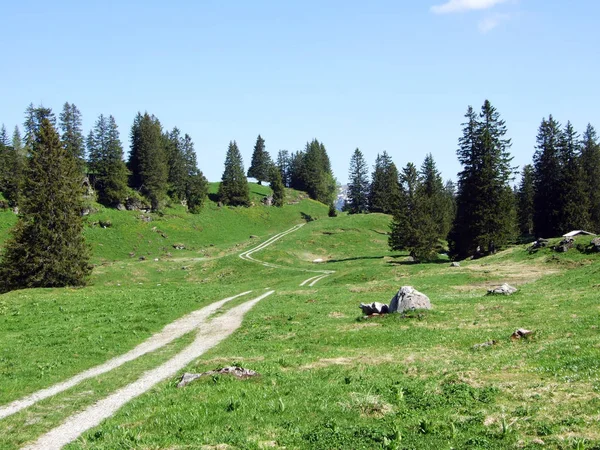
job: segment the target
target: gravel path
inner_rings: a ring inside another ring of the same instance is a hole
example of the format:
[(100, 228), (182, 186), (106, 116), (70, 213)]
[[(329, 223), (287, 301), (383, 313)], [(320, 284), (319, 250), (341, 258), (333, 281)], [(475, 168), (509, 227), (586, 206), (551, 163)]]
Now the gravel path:
[(279, 265), (262, 261), (255, 258), (251, 255), (264, 249), (283, 237), (296, 231), (306, 224), (299, 224), (286, 231), (277, 234), (255, 247), (240, 254), (239, 257), (247, 261), (257, 263), (267, 267), (279, 269), (284, 269), (319, 274), (319, 275), (311, 277), (300, 284), (301, 287), (307, 285), (311, 287), (315, 285), (319, 281), (336, 272), (335, 271), (325, 270), (315, 270), (298, 268)]
[(114, 358), (100, 365), (87, 370), (65, 381), (34, 393), (4, 406), (0, 407), (0, 419), (16, 413), (42, 400), (57, 394), (73, 387), (85, 380), (108, 372), (128, 362), (136, 359), (145, 354), (155, 351), (187, 333), (197, 328), (205, 322), (207, 318), (226, 303), (234, 299), (252, 292), (248, 291), (216, 302), (199, 310), (193, 312), (167, 325), (164, 329), (130, 351), (120, 356)]
[(182, 369), (211, 348), (219, 343), (233, 332), (241, 325), (244, 316), (256, 303), (275, 292), (270, 291), (256, 298), (231, 309), (226, 314), (215, 318), (211, 321), (201, 325), (197, 337), (193, 343), (168, 361), (156, 368), (146, 372), (136, 381), (120, 389), (104, 399), (89, 407), (85, 410), (70, 417), (64, 423), (43, 435), (34, 443), (24, 448), (28, 450), (50, 450), (59, 449), (76, 439), (84, 432), (98, 425), (105, 419), (113, 415), (126, 403), (146, 392), (158, 383), (176, 375)]

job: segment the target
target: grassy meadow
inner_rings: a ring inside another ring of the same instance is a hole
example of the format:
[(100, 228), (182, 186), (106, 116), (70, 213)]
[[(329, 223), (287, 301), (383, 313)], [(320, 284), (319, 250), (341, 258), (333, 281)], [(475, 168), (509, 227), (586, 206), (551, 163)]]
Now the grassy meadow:
[[(427, 264), (412, 264), (404, 253), (390, 253), (387, 247), (388, 216), (376, 214), (327, 218), (327, 207), (290, 192), (291, 204), (281, 209), (259, 205), (268, 188), (252, 184), (255, 208), (220, 208), (210, 201), (200, 216), (187, 215), (181, 207), (167, 208), (161, 215), (101, 209), (87, 218), (86, 235), (93, 250), (95, 267), (89, 288), (41, 289), (14, 292), (0, 296), (0, 406), (126, 352), (174, 320), (211, 302), (252, 289), (257, 296), (267, 288), (276, 290), (248, 313), (240, 329), (185, 370), (196, 373), (234, 364), (258, 371), (260, 376), (243, 381), (225, 376), (206, 377), (178, 390), (175, 379), (158, 385), (72, 444), (67, 449), (149, 449), (308, 448), (321, 449), (496, 449), (515, 448), (600, 449), (600, 257), (573, 250), (561, 255), (545, 248), (531, 255), (525, 246), (514, 246), (491, 257), (463, 263), (454, 269), (446, 258)], [(0, 421), (0, 448), (16, 449), (62, 422), (66, 417), (136, 379), (140, 374), (168, 359), (193, 339), (191, 333), (161, 349)], [(401, 285), (411, 285), (431, 297), (432, 311), (363, 319), (358, 306), (361, 302), (388, 302)], [(252, 257), (291, 269), (274, 269), (240, 259), (237, 254), (303, 221), (303, 214), (317, 218)], [(310, 275), (298, 268), (336, 271), (313, 287), (298, 285)], [(507, 282), (520, 290), (512, 296), (485, 296), (488, 288)], [(11, 212), (0, 212), (0, 240), (15, 219)], [(530, 339), (512, 341), (509, 337), (518, 327), (535, 331)], [(474, 345), (495, 339), (494, 346), (475, 349)], [(103, 229), (97, 222), (112, 224)]]

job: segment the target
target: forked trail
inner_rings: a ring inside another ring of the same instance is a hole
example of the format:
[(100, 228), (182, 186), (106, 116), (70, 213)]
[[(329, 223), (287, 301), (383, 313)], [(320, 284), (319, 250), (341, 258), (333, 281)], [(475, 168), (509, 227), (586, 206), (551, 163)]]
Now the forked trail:
[(298, 230), (306, 224), (299, 224), (286, 231), (277, 234), (255, 247), (240, 254), (239, 257), (247, 261), (257, 263), (267, 267), (278, 269), (292, 270), (309, 273), (316, 273), (320, 275), (310, 277), (299, 285), (303, 286), (307, 285), (311, 287), (321, 280), (336, 272), (335, 271), (325, 270), (316, 270), (299, 268), (286, 266), (265, 262), (257, 259), (252, 256), (253, 254), (266, 248), (285, 236)]

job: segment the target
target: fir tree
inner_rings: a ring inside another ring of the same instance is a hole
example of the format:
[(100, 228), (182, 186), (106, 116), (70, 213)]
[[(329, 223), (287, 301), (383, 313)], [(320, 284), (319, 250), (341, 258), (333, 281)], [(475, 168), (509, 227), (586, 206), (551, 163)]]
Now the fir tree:
[(445, 239), (449, 233), (453, 218), (452, 210), (450, 208), (445, 194), (444, 185), (442, 179), (432, 155), (428, 153), (421, 167), (420, 174), (422, 182), (423, 193), (428, 199), (429, 206), (431, 207), (431, 214), (438, 227), (438, 236)]
[(385, 150), (381, 155), (377, 155), (373, 173), (371, 178), (372, 180), (369, 193), (369, 211), (390, 214), (398, 209), (400, 201), (399, 173), (391, 158)]
[(285, 187), (290, 187), (290, 156), (288, 150), (279, 150), (277, 158), (277, 164), (276, 162), (277, 167), (280, 172), (281, 177)]
[(289, 187), (301, 191), (306, 191), (306, 174), (304, 160), (305, 154), (302, 150), (291, 154), (288, 168), (289, 172)]
[(133, 124), (131, 133), (132, 141), (128, 167), (132, 174), (131, 182), (133, 187), (140, 190), (145, 197), (150, 201), (153, 210), (157, 210), (166, 196), (168, 179), (168, 164), (160, 122), (157, 118), (146, 113), (142, 116), (139, 112)]
[(517, 192), (517, 213), (519, 230), (522, 235), (529, 235), (533, 234), (534, 216), (534, 198), (535, 194), (534, 187), (534, 171), (532, 166), (528, 164), (523, 167), (520, 185)]
[(257, 179), (259, 186), (262, 181), (268, 180), (270, 177), (270, 168), (272, 167), (273, 163), (269, 154), (265, 149), (265, 141), (259, 134), (253, 152), (250, 168), (248, 171), (248, 176)]
[(283, 207), (285, 202), (285, 189), (281, 175), (280, 171), (277, 167), (273, 166), (270, 172), (270, 187), (273, 192), (273, 206), (279, 207)]
[(15, 129), (15, 135), (14, 133), (11, 146), (4, 124), (0, 130), (0, 189), (7, 201), (9, 206), (13, 208), (18, 205), (22, 181), (22, 176), (24, 161), (18, 128)]
[(505, 139), (506, 129), (505, 123), (490, 102), (486, 100), (478, 118), (472, 107), (469, 107), (466, 116), (467, 120), (463, 125), (463, 135), (459, 140), (458, 158), (463, 168), (459, 175), (457, 202), (457, 212), (449, 237), (450, 254), (458, 258), (462, 258), (487, 251), (492, 254), (497, 247), (505, 246), (515, 233), (516, 214), (513, 193), (509, 183), (513, 175), (513, 168), (509, 165), (512, 159), (508, 150), (511, 144), (509, 139)]
[(248, 181), (245, 175), (242, 158), (236, 142), (232, 140), (229, 144), (225, 162), (225, 167), (221, 182), (219, 186), (218, 193), (219, 200), (225, 205), (238, 206), (250, 206)]
[(186, 164), (183, 146), (183, 139), (181, 138), (179, 129), (175, 127), (170, 133), (165, 133), (163, 137), (168, 161), (168, 178), (169, 188), (168, 192), (171, 198), (177, 201), (181, 201), (185, 199), (186, 193), (186, 188), (190, 172)]
[(391, 250), (408, 250), (413, 258), (417, 261), (426, 261), (434, 258), (439, 244), (439, 225), (435, 221), (431, 199), (427, 194), (425, 185), (420, 177), (414, 164), (410, 163), (403, 169), (401, 176), (401, 203), (394, 213), (393, 219), (390, 226), (391, 230), (388, 241), (389, 246)]
[(349, 198), (349, 205), (348, 209), (350, 214), (363, 213), (368, 211), (369, 180), (368, 179), (368, 168), (361, 151), (357, 148), (354, 152), (350, 161), (348, 194)]
[(128, 171), (123, 160), (123, 151), (117, 125), (113, 116), (106, 117), (100, 114), (93, 131), (91, 131), (87, 139), (89, 171), (94, 186), (98, 193), (98, 202), (108, 206), (115, 206), (124, 202), (127, 196), (127, 185)]
[(305, 176), (304, 183), (307, 192), (311, 198), (325, 204), (329, 204), (333, 202), (336, 185), (331, 168), (331, 164), (324, 145), (315, 139), (306, 145), (306, 150), (303, 156), (303, 175)]
[(561, 136), (559, 147), (559, 152), (562, 169), (559, 188), (560, 212), (559, 217), (558, 229), (565, 233), (572, 230), (589, 228), (589, 204), (584, 181), (584, 173), (579, 161), (580, 149), (579, 137), (571, 123), (568, 121)]
[(91, 270), (89, 259), (90, 251), (83, 238), (82, 203), (82, 187), (76, 160), (61, 144), (58, 133), (49, 119), (45, 116), (36, 126), (36, 132), (32, 143), (31, 156), (27, 165), (19, 218), (11, 237), (5, 246), (0, 263), (0, 291), (4, 292), (22, 288), (75, 286), (84, 284)]
[(25, 153), (28, 157), (31, 154), (35, 140), (37, 134), (44, 118), (47, 118), (50, 122), (52, 126), (56, 126), (56, 122), (54, 114), (50, 108), (46, 108), (42, 106), (36, 107), (31, 103), (27, 108), (25, 114), (26, 118), (24, 124), (24, 143)]
[(201, 171), (197, 168), (197, 160), (193, 142), (189, 135), (185, 134), (182, 143), (182, 151), (186, 174), (186, 200), (188, 209), (192, 214), (197, 214), (201, 211), (208, 193), (208, 182)]
[(63, 111), (59, 116), (59, 125), (62, 132), (62, 142), (65, 147), (78, 161), (83, 172), (84, 160), (85, 156), (84, 141), (82, 130), (82, 121), (81, 114), (75, 104), (70, 104), (66, 102), (63, 107)]
[(584, 182), (589, 205), (589, 214), (591, 225), (591, 231), (596, 233), (600, 233), (600, 146), (598, 142), (595, 129), (589, 123), (583, 136), (581, 155), (581, 164), (583, 171)]
[(560, 147), (562, 139), (562, 134), (559, 123), (550, 115), (548, 120), (543, 119), (538, 131), (536, 150), (533, 157), (534, 175), (534, 232), (537, 237), (552, 237), (562, 235), (560, 226), (561, 194), (561, 182), (562, 170), (560, 152)]

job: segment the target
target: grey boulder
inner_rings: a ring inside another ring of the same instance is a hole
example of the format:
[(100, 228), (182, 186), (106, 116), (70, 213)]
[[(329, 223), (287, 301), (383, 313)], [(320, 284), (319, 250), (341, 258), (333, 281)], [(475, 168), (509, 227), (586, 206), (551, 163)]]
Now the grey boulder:
[(399, 312), (400, 313), (407, 310), (424, 309), (431, 309), (431, 303), (429, 298), (424, 294), (416, 290), (410, 286), (403, 286), (392, 299), (389, 306), (389, 313)]
[(511, 295), (516, 292), (517, 292), (517, 289), (505, 283), (505, 284), (502, 285), (498, 287), (491, 289), (488, 290), (488, 295)]

